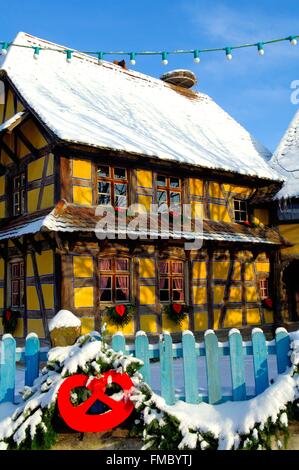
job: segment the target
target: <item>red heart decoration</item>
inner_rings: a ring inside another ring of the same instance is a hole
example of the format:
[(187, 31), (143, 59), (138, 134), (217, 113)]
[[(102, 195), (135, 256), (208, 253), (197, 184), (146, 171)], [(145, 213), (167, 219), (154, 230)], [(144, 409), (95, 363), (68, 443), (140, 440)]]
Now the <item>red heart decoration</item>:
[(7, 310), (5, 316), (7, 321), (10, 321), (11, 317), (11, 311)]
[[(102, 377), (93, 379), (86, 385), (90, 377), (82, 374), (76, 374), (65, 379), (59, 389), (57, 401), (60, 414), (68, 426), (73, 429), (80, 432), (101, 432), (109, 430), (117, 426), (127, 419), (134, 409), (133, 403), (123, 397), (121, 400), (117, 401), (105, 394), (107, 384), (112, 382), (118, 384), (126, 394), (133, 386), (133, 382), (126, 372), (122, 374), (112, 370), (104, 373)], [(71, 402), (71, 391), (78, 387), (85, 387), (91, 391), (92, 395), (85, 401), (78, 406), (74, 406)], [(110, 409), (102, 414), (96, 415), (88, 415), (87, 412), (97, 400), (107, 405)]]
[(182, 309), (182, 305), (180, 304), (175, 304), (177, 303), (173, 304), (173, 309), (177, 314), (181, 313)]
[(117, 305), (115, 308), (116, 313), (122, 317), (125, 313), (126, 311), (126, 307), (123, 305)]

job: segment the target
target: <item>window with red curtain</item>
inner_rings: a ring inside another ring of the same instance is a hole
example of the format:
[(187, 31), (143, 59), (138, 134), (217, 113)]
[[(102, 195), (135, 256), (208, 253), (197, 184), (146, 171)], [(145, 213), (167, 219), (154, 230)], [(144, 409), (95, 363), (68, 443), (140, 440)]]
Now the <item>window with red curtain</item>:
[(126, 302), (130, 300), (130, 290), (129, 286), (130, 282), (130, 262), (128, 258), (104, 258), (99, 260), (100, 283), (100, 302)]
[(24, 307), (24, 261), (15, 261), (10, 264), (11, 272), (10, 271), (11, 277), (11, 306), (20, 308)]
[(164, 260), (159, 262), (159, 274), (160, 278), (159, 283), (160, 302), (175, 302), (177, 303), (184, 302), (185, 298), (184, 291), (184, 264), (182, 261), (172, 260)]

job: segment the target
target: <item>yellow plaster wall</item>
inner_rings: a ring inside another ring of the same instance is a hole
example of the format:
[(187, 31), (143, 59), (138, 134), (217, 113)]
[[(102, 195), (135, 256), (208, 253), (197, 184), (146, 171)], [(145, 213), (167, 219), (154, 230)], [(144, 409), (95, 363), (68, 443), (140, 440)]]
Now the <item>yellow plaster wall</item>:
[(287, 248), (283, 249), (281, 253), (291, 255), (295, 254), (298, 255), (299, 253), (299, 224), (284, 224), (279, 226), (279, 230), (282, 236), (288, 241), (294, 245), (294, 246)]
[(207, 275), (207, 265), (205, 261), (194, 261), (192, 265), (193, 269), (192, 271), (193, 279), (206, 279)]
[(142, 170), (138, 169), (137, 172), (137, 186), (142, 187), (148, 188), (152, 188), (153, 184), (153, 178), (152, 171), (148, 170)]
[(23, 133), (35, 148), (39, 149), (45, 147), (47, 144), (47, 142), (32, 119), (30, 119), (20, 126), (20, 128)]
[(258, 208), (260, 209), (255, 209), (254, 212), (253, 222), (257, 224), (269, 225), (269, 213), (268, 209), (262, 209)]
[(198, 305), (205, 304), (207, 301), (207, 291), (206, 287), (200, 286), (193, 286), (193, 301), (194, 305)]
[(79, 288), (74, 288), (74, 304), (75, 308), (89, 307), (93, 307), (94, 306), (94, 302), (93, 287), (77, 287)]
[(224, 323), (224, 328), (238, 327), (242, 326), (242, 310), (240, 309), (227, 309), (226, 315)]
[(194, 323), (195, 331), (203, 331), (207, 329), (208, 327), (208, 316), (207, 312), (195, 312), (194, 315)]
[(190, 178), (189, 181), (189, 186), (190, 194), (192, 195), (199, 196), (203, 196), (204, 190), (204, 183), (202, 180), (193, 178)]
[(93, 277), (93, 260), (92, 256), (78, 255), (73, 257), (73, 267), (74, 277), (81, 278), (89, 278)]
[(231, 218), (228, 211), (227, 207), (224, 205), (222, 205), (210, 203), (209, 208), (210, 206), (210, 219), (214, 221), (216, 221), (231, 222)]
[(139, 276), (142, 278), (154, 278), (155, 276), (155, 260), (152, 258), (140, 258), (139, 261)]
[(177, 324), (168, 318), (166, 314), (162, 314), (162, 329), (171, 332), (177, 332), (182, 331), (188, 329), (189, 325), (189, 318), (187, 315), (186, 318), (182, 321), (181, 325)]
[(157, 319), (156, 315), (151, 315), (147, 314), (145, 315), (141, 315), (140, 318), (140, 329), (146, 332), (155, 333), (157, 332)]
[(92, 205), (93, 200), (92, 193), (92, 188), (90, 187), (85, 187), (73, 185), (73, 201), (75, 204), (82, 205), (88, 205), (88, 206)]
[(102, 322), (103, 324), (106, 323), (107, 325), (107, 330), (106, 330), (108, 335), (112, 335), (120, 331), (125, 335), (132, 335), (135, 333), (134, 322), (132, 319), (129, 324), (123, 326), (123, 328), (122, 328), (119, 326), (113, 325), (106, 316), (103, 316)]
[(87, 160), (83, 160), (73, 159), (73, 177), (90, 180), (91, 178), (91, 161)]
[(54, 184), (52, 184), (44, 186), (42, 199), (41, 202), (41, 209), (43, 209), (54, 206)]
[(6, 111), (4, 121), (8, 120), (9, 119), (14, 116), (15, 113), (14, 108), (14, 97), (13, 92), (9, 89), (7, 93)]
[(139, 287), (140, 303), (142, 305), (154, 305), (156, 302), (155, 286), (150, 286), (142, 285)]
[(28, 182), (29, 182), (43, 178), (42, 177), (45, 160), (45, 157), (42, 157), (29, 163), (27, 169), (27, 176)]
[(95, 321), (94, 317), (80, 317), (81, 323), (81, 334), (84, 335), (90, 332), (95, 330)]
[(29, 319), (31, 318), (27, 319), (27, 330), (30, 334), (32, 332), (37, 334), (39, 338), (40, 337), (43, 338), (45, 337), (45, 334), (43, 325), (43, 321), (40, 319)]
[[(153, 202), (152, 195), (138, 194), (138, 204), (141, 204), (139, 205), (144, 206), (147, 212), (150, 212), (151, 206), (151, 205)], [(143, 211), (145, 210), (142, 207)], [(140, 211), (141, 213), (141, 210)]]
[(251, 325), (254, 324), (260, 324), (261, 322), (260, 314), (259, 309), (255, 308), (257, 309), (247, 309), (246, 316), (247, 314), (247, 324)]
[(4, 218), (6, 215), (6, 205), (5, 201), (1, 201), (0, 204), (0, 218)]
[(1, 176), (0, 177), (0, 196), (6, 195), (5, 194), (5, 175)]

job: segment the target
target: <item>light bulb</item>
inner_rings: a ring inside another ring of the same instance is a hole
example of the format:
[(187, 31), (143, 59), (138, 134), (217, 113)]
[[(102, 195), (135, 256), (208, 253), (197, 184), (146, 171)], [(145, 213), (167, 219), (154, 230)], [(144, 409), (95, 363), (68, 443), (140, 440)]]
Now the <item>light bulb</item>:
[(99, 52), (98, 55), (98, 64), (101, 65), (103, 64), (103, 60), (104, 54), (103, 52)]
[(258, 50), (258, 54), (261, 56), (263, 56), (265, 53), (263, 45), (263, 43), (258, 43), (257, 46)]
[(35, 60), (38, 60), (39, 59), (40, 49), (39, 47), (35, 47), (34, 50), (34, 54), (33, 56)]
[(130, 61), (131, 65), (135, 65), (136, 63), (135, 57), (135, 53), (130, 53)]
[(69, 63), (71, 63), (72, 59), (72, 52), (71, 50), (67, 50), (66, 53), (66, 61)]
[(231, 61), (233, 58), (231, 50), (231, 48), (227, 48), (225, 49), (226, 53), (226, 57), (228, 61)]
[(167, 65), (168, 64), (167, 53), (168, 52), (163, 52), (162, 55), (162, 63), (163, 65)]
[(1, 51), (1, 55), (6, 56), (8, 52), (8, 48), (9, 44), (7, 43), (3, 43)]
[(294, 46), (298, 45), (297, 44), (297, 40), (296, 37), (291, 36), (289, 39), (290, 40), (290, 44)]
[(198, 50), (195, 50), (193, 54), (194, 56), (194, 63), (198, 63), (196, 64), (200, 63), (200, 59), (199, 52)]

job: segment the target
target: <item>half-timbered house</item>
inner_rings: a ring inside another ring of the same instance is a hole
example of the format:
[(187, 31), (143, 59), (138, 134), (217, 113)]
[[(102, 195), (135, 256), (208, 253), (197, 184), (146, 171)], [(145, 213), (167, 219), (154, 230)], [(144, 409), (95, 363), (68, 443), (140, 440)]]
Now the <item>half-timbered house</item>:
[[(270, 153), (207, 95), (150, 77), (108, 62), (99, 63), (96, 59), (74, 51), (71, 63), (66, 62), (65, 49), (21, 32), (10, 47), (7, 56), (1, 58), (0, 81), (3, 90), (0, 108), (0, 148), (1, 156), (0, 197), (0, 311), (10, 308), (18, 312), (19, 319), (15, 336), (22, 337), (33, 330), (43, 337), (48, 335), (48, 320), (61, 308), (69, 309), (82, 319), (83, 332), (99, 328), (106, 321), (109, 334), (116, 330), (107, 317), (107, 306), (130, 303), (137, 307), (133, 317), (123, 330), (127, 336), (140, 329), (155, 335), (165, 329), (173, 332), (188, 328), (197, 332), (209, 328), (220, 329), (273, 323), (280, 320), (276, 283), (279, 277), (279, 249), (286, 243), (269, 221), (270, 202), (282, 185), (280, 177), (268, 164)], [(152, 203), (172, 205), (190, 204), (193, 214), (203, 215), (203, 246), (199, 249), (185, 249), (185, 236), (176, 237), (172, 226), (168, 240), (158, 235), (134, 239), (126, 237), (99, 239), (95, 230), (100, 219), (96, 207), (111, 204), (119, 213), (134, 203), (149, 209)], [(163, 308), (173, 302), (188, 305), (188, 314), (181, 325), (171, 322)], [(38, 61), (33, 58), (34, 47), (55, 48), (61, 51), (41, 50)], [(273, 307), (266, 308), (262, 300), (272, 298)]]
[(275, 170), (281, 174), (285, 181), (284, 186), (275, 197), (275, 203), (273, 206), (272, 217), (273, 221), (279, 228), (281, 235), (291, 242), (291, 246), (283, 248), (281, 252), (282, 263), (281, 268), (281, 288), (282, 314), (284, 321), (292, 323), (299, 321), (299, 112), (298, 110), (281, 140), (271, 160), (271, 164)]

